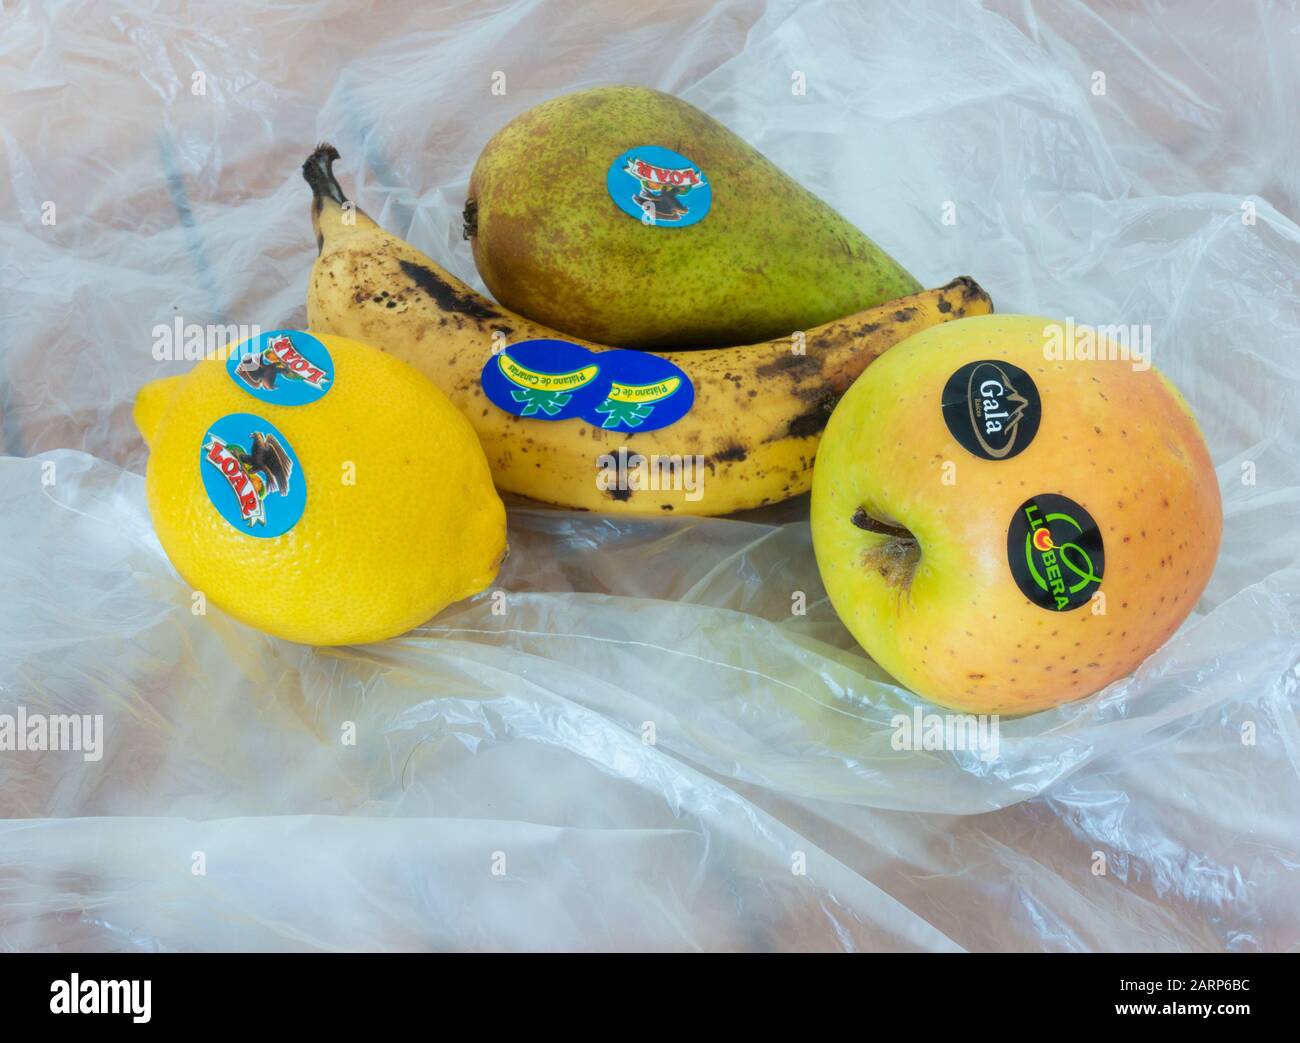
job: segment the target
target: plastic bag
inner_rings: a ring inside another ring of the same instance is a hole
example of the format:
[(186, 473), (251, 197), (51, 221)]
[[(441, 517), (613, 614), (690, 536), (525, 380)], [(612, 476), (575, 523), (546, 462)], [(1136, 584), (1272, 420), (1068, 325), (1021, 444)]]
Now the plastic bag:
[[(338, 4), (68, 10), (39, 4), (12, 14), (0, 42), (5, 109), (0, 269), (4, 456), (0, 463), (0, 714), (102, 714), (100, 752), (0, 752), (0, 947), (11, 949), (1281, 949), (1300, 945), (1300, 618), (1294, 534), (1300, 522), (1300, 296), (1294, 125), (1284, 102), (1298, 94), (1294, 12), (1273, 6), (1164, 13), (1157, 23), (1068, 2), (980, 8), (901, 3), (869, 6), (719, 4), (654, 10), (629, 24), (602, 10), (512, 3), (486, 12), (386, 9), (382, 18)], [(458, 226), (468, 173), (483, 142), (515, 113), (566, 89), (624, 80), (671, 90), (718, 117), (867, 231), (929, 286), (969, 272), (1008, 310), (1152, 326), (1155, 359), (1197, 410), (1220, 476), (1226, 519), (1223, 553), (1208, 592), (1183, 629), (1131, 677), (1082, 702), (1001, 724), (998, 753), (894, 750), (890, 721), (928, 706), (897, 687), (857, 648), (824, 599), (801, 500), (740, 519), (615, 519), (511, 505), (511, 557), (493, 592), (454, 606), (404, 638), (365, 648), (314, 650), (270, 639), (196, 604), (155, 541), (143, 501), (143, 448), (129, 418), (136, 388), (191, 363), (155, 359), (157, 327), (299, 326), (314, 247), (299, 164), (319, 138), (334, 141), (361, 207), (479, 286)]]

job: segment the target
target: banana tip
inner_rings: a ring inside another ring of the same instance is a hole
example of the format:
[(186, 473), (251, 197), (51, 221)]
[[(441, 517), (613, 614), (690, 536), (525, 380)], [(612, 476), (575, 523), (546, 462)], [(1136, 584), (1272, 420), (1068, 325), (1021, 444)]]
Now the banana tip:
[(990, 296), (972, 277), (964, 275), (955, 278), (942, 288), (945, 291), (951, 290), (960, 294), (963, 306), (976, 300), (986, 304), (990, 313), (995, 310)]

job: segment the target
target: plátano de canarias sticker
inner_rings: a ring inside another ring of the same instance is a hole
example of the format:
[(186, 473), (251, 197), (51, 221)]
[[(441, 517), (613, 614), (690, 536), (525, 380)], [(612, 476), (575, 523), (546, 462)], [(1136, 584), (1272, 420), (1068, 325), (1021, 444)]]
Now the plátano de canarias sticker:
[(579, 416), (605, 398), (609, 388), (609, 381), (599, 356), (576, 344), (555, 339), (536, 339), (507, 346), (489, 358), (482, 370), (481, 381), (485, 395), (498, 407), (511, 414), (526, 418), (557, 421)]
[(198, 465), (205, 490), (213, 506), (230, 525), (243, 534), (259, 538), (277, 537), (290, 530), (302, 516), (306, 500), (306, 481), (298, 457), (288, 439), (271, 422), (253, 414), (238, 413), (226, 415), (208, 426), (201, 442)]
[(587, 422), (603, 429), (630, 433), (654, 430), (672, 425), (689, 411), (694, 401), (694, 387), (685, 372), (668, 360), (656, 355), (630, 350), (614, 350), (598, 355), (609, 376), (609, 390), (604, 400), (582, 414)]

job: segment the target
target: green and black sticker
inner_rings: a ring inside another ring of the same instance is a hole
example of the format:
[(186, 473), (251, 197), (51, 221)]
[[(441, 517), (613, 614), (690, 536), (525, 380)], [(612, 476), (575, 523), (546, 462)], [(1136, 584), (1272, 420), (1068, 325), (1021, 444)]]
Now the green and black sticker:
[(1054, 611), (1068, 611), (1086, 604), (1101, 584), (1105, 566), (1104, 545), (1100, 530), (1088, 511), (1068, 497), (1057, 494), (1040, 494), (1029, 499), (1018, 509), (1009, 526), (1007, 548), (1011, 574), (1021, 592), (1038, 607)]
[(972, 454), (987, 460), (1005, 460), (1016, 456), (1030, 444), (1038, 430), (1041, 419), (1041, 403), (1035, 383), (1024, 370), (1001, 360), (981, 360), (962, 366), (949, 379), (943, 391), (942, 408), (945, 421), (954, 438)]

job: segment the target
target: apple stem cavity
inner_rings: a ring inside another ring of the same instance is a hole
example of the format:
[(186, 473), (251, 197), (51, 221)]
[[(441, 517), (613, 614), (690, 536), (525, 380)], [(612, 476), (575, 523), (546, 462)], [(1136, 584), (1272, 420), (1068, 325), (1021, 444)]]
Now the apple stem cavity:
[(887, 538), (864, 551), (863, 565), (877, 572), (888, 584), (905, 589), (909, 586), (920, 559), (920, 547), (916, 537), (906, 528), (885, 522), (873, 517), (862, 507), (858, 507), (850, 519), (853, 525), (867, 532)]

